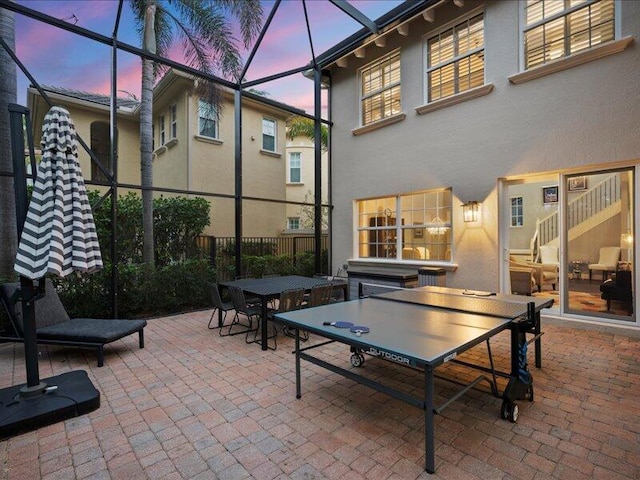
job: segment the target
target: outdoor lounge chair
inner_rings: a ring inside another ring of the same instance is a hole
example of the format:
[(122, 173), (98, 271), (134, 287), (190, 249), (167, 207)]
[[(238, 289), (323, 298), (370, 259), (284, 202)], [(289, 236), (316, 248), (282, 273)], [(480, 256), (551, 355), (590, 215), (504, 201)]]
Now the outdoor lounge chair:
[[(45, 295), (35, 301), (35, 312), (36, 334), (37, 343), (44, 344), (52, 344), (96, 349), (98, 358), (98, 368), (104, 365), (104, 345), (115, 341), (137, 332), (139, 336), (139, 347), (144, 349), (144, 339), (143, 330), (147, 323), (145, 320), (105, 319), (77, 318), (71, 319), (67, 313), (59, 297), (51, 280), (47, 279), (45, 286)], [(0, 286), (0, 298), (3, 304), (11, 325), (8, 329), (8, 336), (0, 336), (0, 342), (24, 342), (22, 315), (22, 306), (19, 283), (8, 283)]]

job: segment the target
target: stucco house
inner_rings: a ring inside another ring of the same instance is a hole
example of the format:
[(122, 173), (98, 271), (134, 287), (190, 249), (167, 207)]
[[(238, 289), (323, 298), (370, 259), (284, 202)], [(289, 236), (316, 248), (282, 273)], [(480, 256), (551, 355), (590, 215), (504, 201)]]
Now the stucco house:
[[(235, 193), (234, 106), (232, 92), (225, 93), (222, 111), (218, 113), (195, 93), (194, 78), (175, 70), (169, 70), (154, 87), (154, 187), (167, 190), (156, 195), (178, 194), (168, 190), (189, 191), (193, 194), (200, 194), (211, 203), (211, 225), (205, 233), (222, 237), (233, 237), (235, 222), (234, 197)], [(243, 230), (246, 237), (274, 237), (280, 235), (287, 227), (287, 179), (290, 174), (289, 160), (286, 154), (286, 120), (292, 114), (278, 107), (279, 103), (248, 93), (243, 99), (243, 138), (243, 195), (249, 197), (261, 197), (275, 200), (266, 209), (262, 203), (245, 201), (243, 212)], [(45, 91), (52, 101), (68, 109), (80, 135), (105, 166), (109, 164), (109, 96), (45, 86)], [(139, 127), (139, 101), (120, 98), (118, 102), (118, 183), (133, 186), (140, 184)], [(34, 87), (28, 91), (28, 105), (32, 113), (36, 142), (48, 105)], [(81, 166), (86, 178), (96, 182), (103, 182), (107, 179), (82, 148), (79, 154)], [(120, 194), (128, 189), (120, 187)]]
[[(313, 207), (307, 206), (300, 206), (299, 203), (313, 203), (315, 187), (315, 154), (314, 141), (308, 137), (298, 136), (294, 138), (287, 138), (286, 149), (287, 163), (286, 186), (288, 202), (298, 202), (287, 204), (286, 213), (287, 220), (285, 234), (299, 235), (303, 233), (313, 236)], [(328, 204), (328, 152), (324, 149), (321, 154), (321, 193), (323, 206)], [(328, 227), (328, 212), (325, 207), (322, 214), (323, 220), (322, 230), (324, 234)]]
[[(540, 0), (514, 1), (428, 0), (404, 3), (377, 21), (381, 31), (373, 33), (364, 29), (322, 54), (318, 60), (330, 87), (332, 218), (332, 269), (365, 267), (379, 270), (415, 272), (420, 266), (445, 269), (447, 286), (508, 293), (511, 289), (510, 260), (540, 264), (543, 249), (555, 252), (555, 278), (540, 290), (555, 295), (554, 316), (638, 327), (635, 313), (592, 312), (572, 301), (586, 288), (599, 298), (598, 285), (623, 265), (632, 271), (632, 291), (637, 292), (637, 271), (633, 266), (637, 251), (637, 168), (640, 163), (640, 52), (637, 41), (640, 30), (640, 2), (613, 0), (558, 1)], [(598, 269), (603, 247), (618, 248), (614, 269)]]

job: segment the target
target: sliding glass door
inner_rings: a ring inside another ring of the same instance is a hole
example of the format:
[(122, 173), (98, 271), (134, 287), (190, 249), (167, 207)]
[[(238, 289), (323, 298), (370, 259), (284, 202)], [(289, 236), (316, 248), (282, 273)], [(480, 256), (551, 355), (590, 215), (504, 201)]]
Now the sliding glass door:
[(634, 177), (632, 169), (602, 171), (581, 175), (569, 175), (565, 177), (565, 192), (563, 205), (565, 226), (564, 251), (566, 278), (565, 288), (566, 296), (566, 312), (626, 320), (633, 320), (634, 305), (633, 294), (634, 263), (633, 259), (634, 205)]
[(599, 318), (625, 322), (635, 320), (634, 217), (635, 180), (633, 167), (572, 174), (547, 174), (508, 180), (503, 183), (504, 223), (501, 228), (506, 248), (504, 290), (517, 294), (554, 298), (554, 310), (559, 314)]

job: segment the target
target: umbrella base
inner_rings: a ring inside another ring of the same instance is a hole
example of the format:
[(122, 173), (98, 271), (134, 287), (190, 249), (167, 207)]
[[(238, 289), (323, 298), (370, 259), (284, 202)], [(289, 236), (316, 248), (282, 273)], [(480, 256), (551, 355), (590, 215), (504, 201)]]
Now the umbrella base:
[(94, 386), (85, 371), (77, 370), (41, 380), (40, 385), (29, 388), (24, 385), (19, 385), (0, 389), (0, 438), (6, 438), (47, 425), (55, 423), (96, 410), (100, 405), (100, 393)]

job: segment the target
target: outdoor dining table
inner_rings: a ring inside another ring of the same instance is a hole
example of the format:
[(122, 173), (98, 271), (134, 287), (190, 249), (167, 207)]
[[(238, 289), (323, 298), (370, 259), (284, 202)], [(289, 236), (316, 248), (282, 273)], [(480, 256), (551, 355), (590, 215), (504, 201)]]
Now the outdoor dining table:
[[(285, 276), (281, 276), (257, 278), (248, 278), (218, 283), (221, 288), (228, 288), (233, 286), (241, 288), (245, 294), (260, 298), (262, 311), (261, 314), (261, 336), (262, 350), (267, 350), (267, 324), (268, 302), (279, 297), (282, 292), (290, 289), (301, 288), (308, 292), (315, 286), (331, 283), (328, 279), (324, 278), (308, 277), (297, 275), (289, 275)], [(343, 298), (347, 298), (348, 282), (340, 282), (338, 283), (333, 283), (334, 288), (341, 288), (343, 291)], [(222, 326), (222, 313), (220, 310), (219, 315), (219, 326)]]

